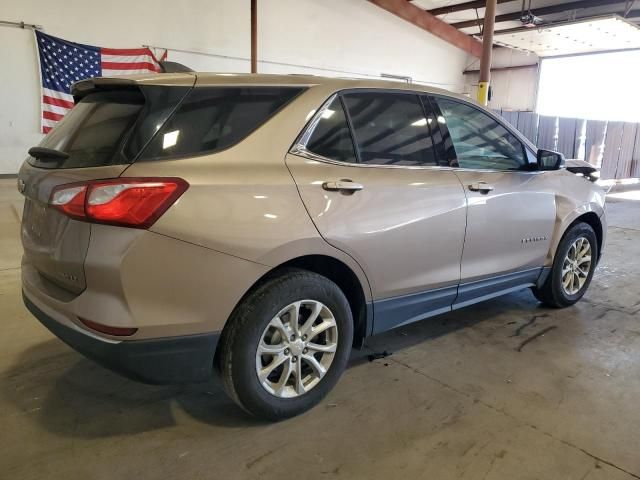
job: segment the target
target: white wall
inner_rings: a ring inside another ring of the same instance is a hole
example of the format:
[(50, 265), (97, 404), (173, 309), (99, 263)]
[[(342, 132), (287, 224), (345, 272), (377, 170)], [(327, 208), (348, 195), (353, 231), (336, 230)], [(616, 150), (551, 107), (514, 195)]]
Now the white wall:
[[(493, 96), (489, 104), (489, 108), (522, 111), (534, 111), (537, 92), (538, 68), (527, 68), (514, 70), (496, 71), (491, 73), (491, 81)], [(535, 54), (528, 54), (511, 48), (493, 48), (492, 68), (508, 67), (537, 64), (539, 60)], [(475, 73), (465, 75), (465, 90), (475, 99), (480, 74)], [(469, 59), (467, 70), (479, 70), (479, 60)]]
[[(377, 76), (383, 73), (410, 76), (417, 82), (429, 83), (460, 92), (464, 87), (463, 71), (467, 57), (463, 52), (364, 0), (259, 0), (259, 71), (266, 73), (314, 73), (333, 76)], [(106, 47), (131, 48), (146, 44), (183, 50), (213, 53), (219, 57), (170, 50), (168, 59), (181, 62), (199, 71), (244, 72), (249, 70), (250, 33), (249, 0), (112, 0), (95, 4), (81, 0), (58, 2), (39, 0), (0, 0), (1, 20), (20, 21), (42, 25), (46, 33), (72, 41)], [(0, 26), (0, 76), (0, 173), (15, 173), (24, 159), (26, 150), (40, 140), (40, 95), (36, 53), (32, 31)]]

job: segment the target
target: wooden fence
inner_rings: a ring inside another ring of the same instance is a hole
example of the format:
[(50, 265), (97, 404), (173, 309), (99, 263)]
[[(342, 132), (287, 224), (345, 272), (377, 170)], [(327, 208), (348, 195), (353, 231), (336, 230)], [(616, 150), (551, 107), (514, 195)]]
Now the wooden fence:
[(584, 160), (600, 168), (602, 179), (640, 178), (640, 123), (598, 121), (570, 118), (542, 116), (530, 111), (496, 111), (538, 147), (558, 151), (564, 154), (566, 158), (576, 158)]

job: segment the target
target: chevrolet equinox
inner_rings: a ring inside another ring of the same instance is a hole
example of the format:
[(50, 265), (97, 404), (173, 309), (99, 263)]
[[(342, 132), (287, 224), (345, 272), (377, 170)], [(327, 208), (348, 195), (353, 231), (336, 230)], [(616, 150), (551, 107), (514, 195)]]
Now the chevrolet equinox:
[(205, 382), (216, 371), (231, 398), (251, 414), (274, 421), (296, 415), (314, 406), (333, 388), (345, 368), (352, 347), (360, 347), (367, 336), (527, 287), (540, 302), (553, 307), (571, 306), (586, 293), (602, 250), (606, 229), (603, 192), (593, 183), (566, 170), (562, 154), (537, 148), (501, 118), (461, 96), (430, 87), (382, 81), (333, 79), (310, 76), (177, 73), (84, 80), (73, 85), (76, 107), (35, 147), (31, 148), (18, 176), (18, 187), (25, 198), (21, 232), (23, 246), (22, 279), (24, 303), (36, 318), (67, 344), (97, 362), (137, 380), (155, 383)]

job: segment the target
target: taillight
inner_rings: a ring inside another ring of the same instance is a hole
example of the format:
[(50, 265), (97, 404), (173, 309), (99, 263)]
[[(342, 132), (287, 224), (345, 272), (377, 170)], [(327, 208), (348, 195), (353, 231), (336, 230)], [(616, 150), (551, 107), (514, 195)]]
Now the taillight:
[(99, 180), (57, 186), (51, 194), (50, 205), (66, 215), (75, 219), (96, 223), (100, 223), (137, 228), (149, 228), (182, 194), (189, 186), (187, 182), (179, 178), (117, 178), (119, 179)]
[(84, 210), (87, 186), (85, 185), (77, 185), (69, 187), (62, 186), (55, 188), (51, 195), (50, 204), (62, 212), (71, 217), (78, 219), (85, 219), (85, 208)]

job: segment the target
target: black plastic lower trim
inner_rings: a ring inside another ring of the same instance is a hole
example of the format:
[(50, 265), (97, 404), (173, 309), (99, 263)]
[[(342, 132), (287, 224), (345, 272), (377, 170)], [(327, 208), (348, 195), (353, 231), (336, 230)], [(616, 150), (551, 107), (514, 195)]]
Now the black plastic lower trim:
[(457, 289), (457, 285), (424, 292), (394, 297), (374, 302), (374, 323), (373, 334), (377, 334), (391, 329), (433, 316), (451, 311), (451, 305), (456, 296)]
[(548, 274), (550, 270), (544, 267), (506, 274), (486, 279), (438, 289), (380, 300), (373, 302), (374, 320), (372, 334), (377, 334), (410, 323), (457, 309), (528, 287), (534, 286), (537, 282), (544, 281), (543, 276)]
[(111, 343), (99, 340), (62, 324), (49, 316), (32, 303), (23, 292), (23, 301), (30, 312), (47, 328), (55, 335), (74, 349), (103, 366), (132, 379), (153, 384), (181, 384), (207, 381), (212, 376), (214, 355), (221, 332), (146, 340), (124, 340), (118, 343)]
[(539, 277), (538, 278), (536, 282), (536, 287), (538, 288), (542, 288), (552, 271), (552, 267), (543, 267)]
[(458, 294), (453, 305), (453, 309), (461, 308), (476, 303), (503, 295), (507, 293), (535, 285), (541, 273), (542, 268), (534, 268), (528, 270), (511, 273), (477, 281), (461, 284), (458, 289)]

